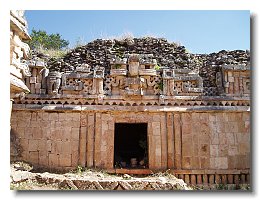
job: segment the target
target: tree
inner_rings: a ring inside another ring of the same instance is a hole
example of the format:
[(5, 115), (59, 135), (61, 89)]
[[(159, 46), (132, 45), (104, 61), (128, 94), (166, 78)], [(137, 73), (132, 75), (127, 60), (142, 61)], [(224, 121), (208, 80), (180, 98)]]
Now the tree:
[(59, 33), (53, 34), (47, 34), (47, 32), (43, 30), (39, 30), (37, 31), (33, 29), (31, 35), (31, 41), (28, 42), (29, 45), (31, 49), (46, 49), (61, 50), (61, 49), (66, 47), (69, 45), (69, 41), (62, 39), (61, 35)]

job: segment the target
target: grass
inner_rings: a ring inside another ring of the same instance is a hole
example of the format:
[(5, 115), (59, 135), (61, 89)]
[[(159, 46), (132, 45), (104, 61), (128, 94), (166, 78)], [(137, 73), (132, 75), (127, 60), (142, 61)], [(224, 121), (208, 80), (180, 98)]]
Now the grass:
[(50, 57), (55, 58), (61, 58), (65, 56), (68, 52), (68, 50), (57, 50), (52, 49), (48, 50), (42, 50), (40, 51), (44, 54), (48, 54)]
[(54, 190), (65, 189), (65, 190), (68, 188), (63, 188), (58, 186), (60, 185), (53, 183), (55, 184), (49, 184), (47, 185), (43, 183), (39, 183), (35, 180), (27, 180), (27, 181), (16, 183), (10, 183), (10, 190), (24, 191), (29, 190)]

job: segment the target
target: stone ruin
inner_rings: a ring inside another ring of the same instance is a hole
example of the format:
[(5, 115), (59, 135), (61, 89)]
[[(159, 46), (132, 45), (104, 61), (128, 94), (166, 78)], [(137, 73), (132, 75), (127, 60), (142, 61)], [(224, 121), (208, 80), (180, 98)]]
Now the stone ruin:
[(19, 139), (19, 144), (23, 150), (16, 158), (30, 162), (36, 166), (52, 169), (68, 170), (80, 166), (92, 168), (101, 168), (114, 173), (146, 174), (154, 171), (170, 169), (177, 177), (184, 179), (186, 183), (198, 184), (229, 183), (250, 183), (250, 51), (223, 51), (206, 55), (188, 53), (185, 47), (169, 42), (163, 38), (147, 38), (129, 38), (122, 40), (96, 40), (84, 46), (76, 48), (60, 59), (56, 59), (33, 52), (30, 58), (20, 65), (20, 72), (24, 72), (18, 81), (25, 84), (24, 89), (31, 92), (25, 95), (14, 95), (11, 123), (12, 130)]

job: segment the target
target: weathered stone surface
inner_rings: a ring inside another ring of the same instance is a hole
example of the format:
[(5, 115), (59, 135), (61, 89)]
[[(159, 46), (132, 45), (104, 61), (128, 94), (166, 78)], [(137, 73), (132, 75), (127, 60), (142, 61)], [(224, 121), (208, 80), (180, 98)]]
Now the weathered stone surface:
[[(31, 94), (25, 95), (23, 99), (16, 98), (10, 126), (17, 132), (17, 140), (22, 146), (21, 158), (39, 165), (51, 168), (60, 167), (65, 169), (79, 165), (107, 169), (114, 169), (114, 139), (116, 123), (147, 123), (148, 161), (147, 168), (155, 170), (167, 169), (190, 170), (215, 170), (250, 169), (250, 77), (250, 52), (237, 50), (233, 51), (223, 51), (206, 55), (197, 55), (188, 53), (184, 47), (160, 38), (151, 38), (134, 38), (130, 41), (126, 40), (96, 40), (84, 46), (76, 48), (67, 54), (59, 61), (34, 52), (28, 62), (30, 69), (24, 81), (31, 90)], [(205, 171), (198, 176), (188, 173), (183, 173), (181, 177), (189, 183), (212, 183), (218, 179), (210, 173)], [(132, 189), (133, 185), (124, 182), (112, 184), (115, 189)], [(106, 184), (97, 182), (89, 184), (88, 188), (105, 189)], [(146, 183), (142, 187), (148, 189), (161, 189), (167, 186), (162, 187), (153, 183)], [(21, 48), (13, 44), (12, 49), (17, 56), (22, 56)], [(73, 188), (80, 188), (79, 183), (70, 182), (63, 182)], [(13, 41), (19, 41), (16, 34), (11, 32)], [(239, 177), (234, 176), (235, 183)]]

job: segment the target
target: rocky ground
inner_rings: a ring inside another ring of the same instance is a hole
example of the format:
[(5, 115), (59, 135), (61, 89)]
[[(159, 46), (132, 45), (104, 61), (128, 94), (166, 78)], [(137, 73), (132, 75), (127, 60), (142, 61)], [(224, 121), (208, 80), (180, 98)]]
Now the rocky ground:
[(187, 186), (183, 180), (177, 178), (172, 175), (168, 174), (154, 174), (149, 176), (143, 177), (137, 177), (131, 176), (127, 174), (119, 175), (115, 175), (109, 174), (101, 170), (84, 169), (80, 167), (68, 173), (61, 174), (55, 173), (43, 172), (45, 173), (34, 172), (32, 167), (28, 164), (23, 162), (13, 162), (11, 166), (10, 186), (12, 190), (192, 190), (192, 188)]
[(174, 176), (166, 172), (164, 173), (157, 173), (146, 176), (135, 176), (127, 174), (117, 175), (113, 174), (109, 174), (102, 170), (84, 169), (80, 167), (67, 173), (34, 172), (35, 171), (32, 166), (24, 162), (11, 162), (10, 189), (13, 190), (143, 190), (182, 190), (186, 191), (195, 190), (244, 190), (249, 191), (251, 186), (247, 184), (241, 185), (230, 184), (226, 185), (221, 184), (194, 186), (186, 184), (182, 179), (178, 179)]

